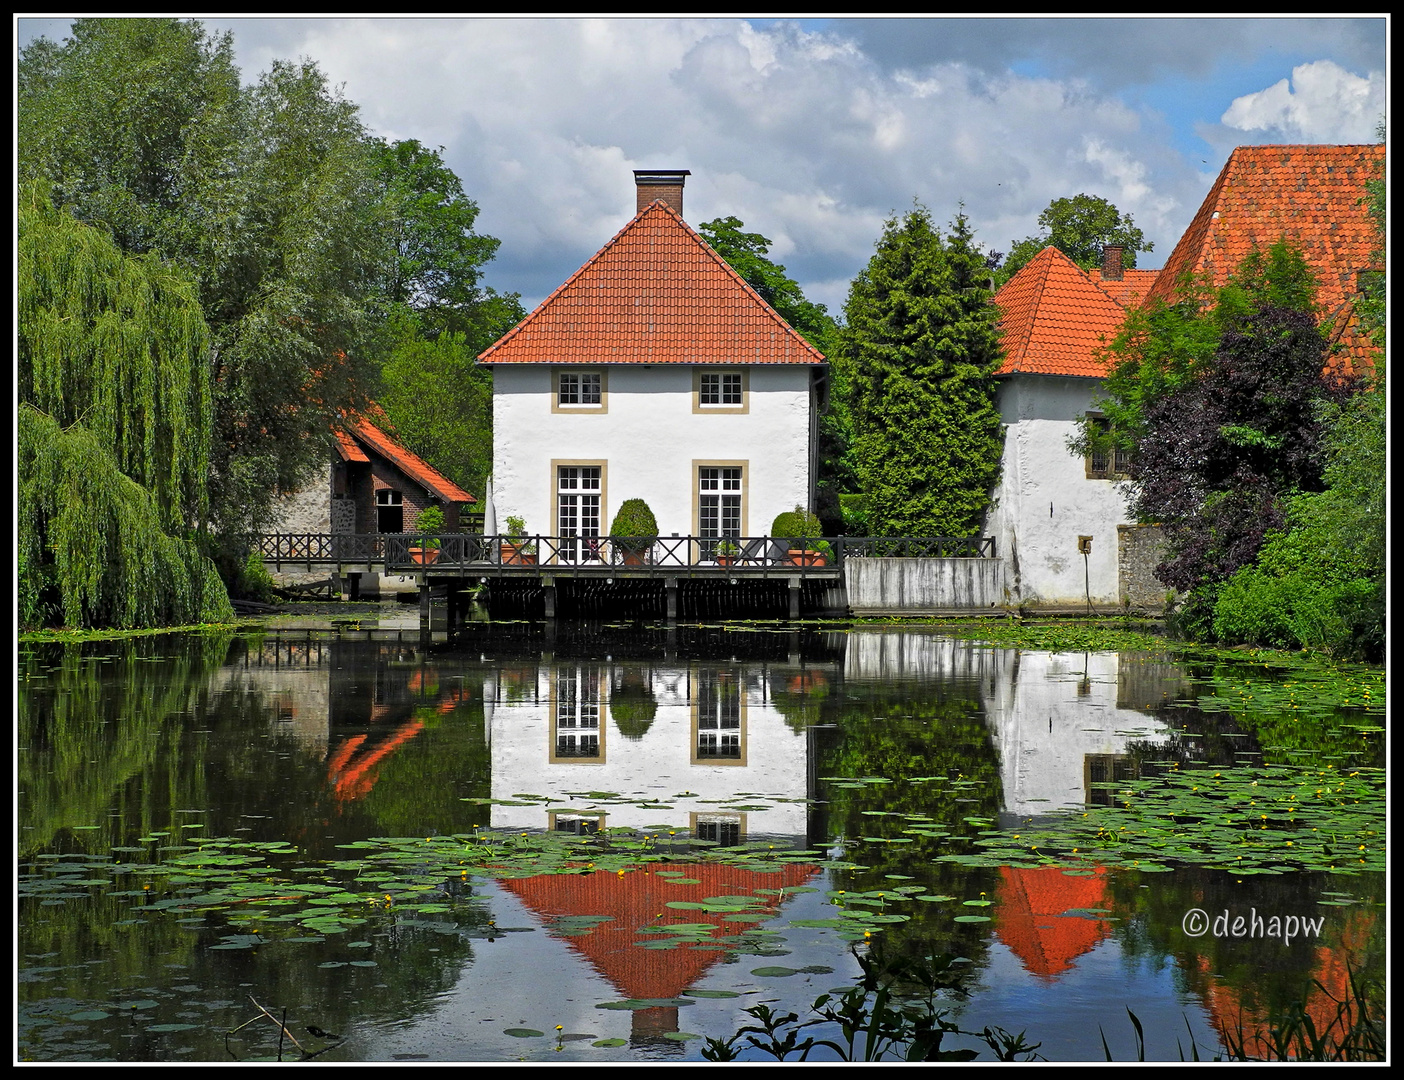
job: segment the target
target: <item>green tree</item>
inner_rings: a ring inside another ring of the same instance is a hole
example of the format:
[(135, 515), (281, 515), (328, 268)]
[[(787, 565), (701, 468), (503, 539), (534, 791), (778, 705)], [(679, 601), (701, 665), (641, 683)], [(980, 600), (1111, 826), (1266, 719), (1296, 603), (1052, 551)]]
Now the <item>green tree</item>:
[(1015, 242), (996, 274), (996, 285), (1002, 285), (1048, 245), (1056, 247), (1082, 268), (1091, 269), (1100, 265), (1103, 248), (1107, 245), (1123, 246), (1123, 267), (1135, 268), (1137, 252), (1153, 251), (1153, 243), (1145, 240), (1143, 232), (1135, 226), (1130, 214), (1123, 215), (1109, 200), (1083, 193), (1073, 197), (1056, 199), (1039, 215), (1040, 234)]
[(492, 382), (490, 373), (475, 361), (479, 350), (470, 346), (463, 332), (448, 331), (429, 341), (411, 328), (395, 343), (382, 371), (382, 390), (377, 400), (394, 434), (404, 445), (463, 488), (481, 496), (491, 465), (492, 439)]
[(845, 307), (846, 323), (841, 333), (841, 362), (846, 370), (857, 482), (869, 499), (869, 529), (876, 535), (968, 536), (977, 531), (999, 472), (1004, 433), (995, 401), (995, 373), (1001, 360), (984, 256), (975, 243), (965, 215), (961, 212), (944, 238), (932, 224), (929, 212), (919, 205), (902, 217), (889, 219), (867, 266), (853, 281)]
[(210, 332), (214, 432), (209, 469), (210, 518), (217, 531), (230, 538), (267, 523), (276, 491), (292, 489), (328, 452), (330, 426), (342, 413), (362, 406), (374, 381), (383, 284), (391, 254), (372, 153), (354, 106), (331, 91), (314, 64), (276, 61), (254, 86), (241, 90), (230, 35), (208, 36), (198, 23), (164, 19), (88, 19), (74, 21), (71, 37), (60, 45), (40, 39), (20, 56), (19, 173), (51, 182), (56, 200), (82, 221), (103, 226), (128, 253), (156, 252), (193, 277)]
[(207, 329), (191, 283), (155, 256), (125, 257), (106, 234), (53, 207), (35, 184), (24, 187), (19, 214), (18, 334), (18, 588), (22, 626), (61, 621), (70, 627), (131, 627), (191, 623), (233, 616), (212, 565), (193, 542), (206, 506), (205, 484), (211, 427)]
[(483, 268), (495, 255), (501, 243), (496, 238), (474, 232), (479, 206), (464, 193), (459, 177), (443, 163), (441, 153), (410, 139), (390, 143), (373, 140), (376, 177), (383, 190), (395, 257), (384, 290), (386, 300), (417, 312), (422, 333), (431, 339), (446, 331), (464, 334), (474, 352), (483, 351), (525, 315), (517, 295), (502, 296), (482, 285)]

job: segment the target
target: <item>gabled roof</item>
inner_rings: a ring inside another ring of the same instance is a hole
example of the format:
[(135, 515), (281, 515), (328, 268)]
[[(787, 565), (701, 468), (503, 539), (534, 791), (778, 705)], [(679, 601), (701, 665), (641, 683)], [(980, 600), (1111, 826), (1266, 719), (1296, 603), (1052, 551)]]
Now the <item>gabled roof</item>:
[(479, 357), (481, 363), (620, 364), (820, 364), (824, 358), (763, 301), (727, 263), (665, 203), (656, 200), (640, 211), (622, 230), (523, 321)]
[(1218, 289), (1254, 247), (1266, 248), (1283, 236), (1299, 246), (1318, 280), (1318, 301), (1323, 310), (1323, 325), (1333, 328), (1332, 337), (1345, 333), (1349, 350), (1366, 345), (1357, 331), (1345, 331), (1358, 290), (1357, 272), (1375, 268), (1376, 232), (1365, 202), (1366, 182), (1380, 175), (1386, 147), (1377, 145), (1278, 145), (1242, 146), (1234, 150), (1190, 225), (1168, 259), (1146, 299), (1173, 302), (1181, 277), (1187, 272), (1204, 278)]
[[(431, 493), (447, 503), (472, 503), (477, 501), (473, 495), (458, 486), (364, 418), (351, 420), (348, 433), (338, 432), (337, 439), (345, 460), (368, 460), (363, 452), (359, 458), (347, 454), (344, 440), (348, 437), (389, 461)], [(353, 445), (352, 449), (361, 452)]]
[(1107, 366), (1096, 358), (1101, 345), (1115, 335), (1127, 311), (1056, 247), (1048, 246), (1036, 256), (997, 292), (993, 301), (999, 309), (1005, 360), (997, 374), (1032, 374), (1103, 377)]

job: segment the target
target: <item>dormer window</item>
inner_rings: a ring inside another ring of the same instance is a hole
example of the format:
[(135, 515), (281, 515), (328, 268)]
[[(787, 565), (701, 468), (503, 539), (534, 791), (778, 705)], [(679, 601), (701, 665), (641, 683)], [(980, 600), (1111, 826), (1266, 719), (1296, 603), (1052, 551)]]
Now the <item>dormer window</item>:
[(554, 370), (554, 381), (552, 409), (556, 412), (607, 412), (607, 380), (603, 370), (574, 369), (562, 368)]
[(748, 411), (748, 372), (743, 368), (731, 369), (697, 369), (694, 378), (694, 412), (733, 413), (744, 413)]

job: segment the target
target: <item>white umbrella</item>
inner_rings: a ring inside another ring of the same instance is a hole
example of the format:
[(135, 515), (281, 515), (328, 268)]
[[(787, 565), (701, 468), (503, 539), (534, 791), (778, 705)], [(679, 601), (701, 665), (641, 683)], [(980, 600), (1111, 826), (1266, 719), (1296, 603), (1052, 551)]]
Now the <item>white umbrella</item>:
[[(496, 537), (498, 530), (496, 510), (493, 494), (493, 485), (491, 475), (486, 479), (484, 500), (483, 533), (485, 537)], [(492, 548), (488, 558), (496, 562), (498, 542), (494, 539), (490, 541)]]

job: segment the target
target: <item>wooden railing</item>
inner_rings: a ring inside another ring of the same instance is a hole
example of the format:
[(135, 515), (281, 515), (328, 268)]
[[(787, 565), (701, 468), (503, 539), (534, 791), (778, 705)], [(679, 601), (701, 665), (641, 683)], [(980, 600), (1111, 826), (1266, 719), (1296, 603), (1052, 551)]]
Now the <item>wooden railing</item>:
[(922, 558), (994, 558), (994, 537), (949, 538), (937, 537), (824, 538), (720, 537), (678, 536), (636, 541), (604, 537), (391, 533), (357, 534), (277, 534), (258, 535), (250, 545), (275, 570), (284, 563), (367, 564), (410, 570), (432, 565), (441, 570), (549, 566), (579, 568), (628, 567), (647, 568), (726, 568), (760, 570), (841, 566), (846, 559), (893, 557)]

